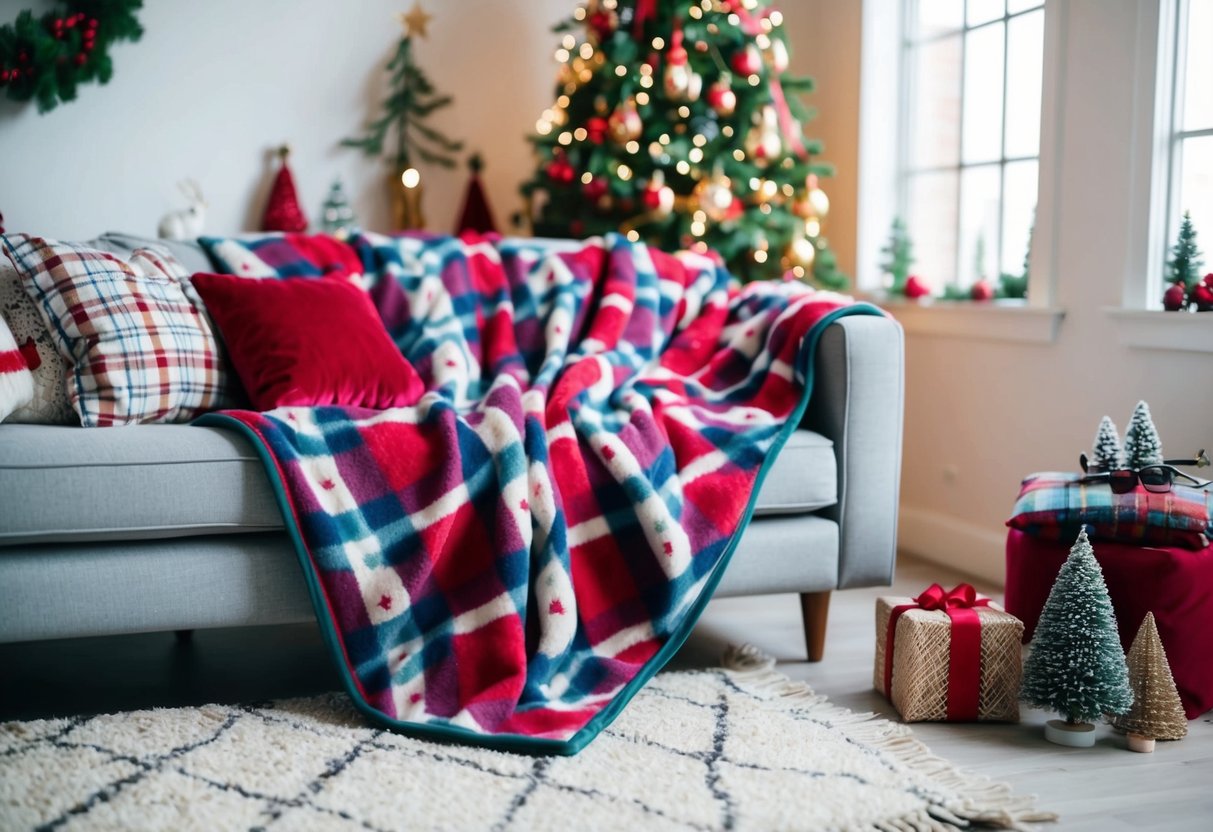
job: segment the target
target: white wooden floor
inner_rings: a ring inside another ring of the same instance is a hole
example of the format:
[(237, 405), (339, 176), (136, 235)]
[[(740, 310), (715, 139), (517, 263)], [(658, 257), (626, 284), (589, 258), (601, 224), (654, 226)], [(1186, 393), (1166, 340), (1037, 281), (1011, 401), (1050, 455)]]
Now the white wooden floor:
[[(1044, 741), (1042, 724), (1055, 715), (1025, 709), (1020, 725), (915, 723), (914, 732), (938, 755), (995, 779), (1010, 782), (1018, 793), (1038, 795), (1038, 806), (1062, 815), (1056, 828), (1066, 830), (1213, 830), (1213, 710), (1189, 723), (1189, 736), (1178, 742), (1158, 743), (1153, 755), (1126, 751), (1123, 737), (1102, 725), (1095, 749), (1065, 749)], [(777, 658), (782, 673), (807, 683), (836, 703), (858, 711), (875, 711), (897, 718), (885, 699), (871, 689), (875, 639), (874, 598), (882, 594), (915, 595), (936, 580), (949, 588), (965, 577), (928, 563), (902, 558), (893, 590), (852, 590), (833, 593), (825, 658), (818, 664), (806, 663), (797, 601), (794, 595), (713, 600), (679, 658), (679, 662), (709, 664), (726, 644), (746, 640)], [(980, 592), (1002, 600), (997, 590), (972, 580)]]
[[(336, 690), (341, 686), (325, 654), (316, 625), (199, 631), (190, 644), (179, 644), (167, 633), (0, 646), (0, 721), (150, 707), (259, 700)], [(1028, 710), (1021, 725), (917, 724), (914, 732), (938, 754), (962, 766), (1011, 783), (1018, 792), (1037, 794), (1039, 807), (1060, 813), (1062, 830), (1213, 830), (1213, 712), (1189, 723), (1190, 735), (1180, 742), (1160, 743), (1152, 756), (1125, 751), (1122, 739), (1105, 726), (1095, 749), (1067, 750), (1044, 741), (1041, 725), (1052, 715)], [(874, 650), (874, 598), (880, 594), (915, 595), (935, 580), (950, 587), (963, 577), (939, 567), (903, 558), (893, 589), (839, 591), (833, 596), (825, 658), (818, 664), (806, 663), (798, 602), (794, 595), (717, 600), (712, 603), (674, 663), (679, 666), (713, 666), (726, 645), (750, 642), (778, 659), (781, 671), (854, 710), (892, 713), (884, 699), (870, 688)], [(997, 598), (997, 593), (977, 583), (978, 589)]]

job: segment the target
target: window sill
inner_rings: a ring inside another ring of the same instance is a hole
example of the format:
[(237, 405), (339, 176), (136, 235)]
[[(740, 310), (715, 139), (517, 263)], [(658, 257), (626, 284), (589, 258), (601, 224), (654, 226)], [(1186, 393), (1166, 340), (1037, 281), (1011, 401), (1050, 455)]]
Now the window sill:
[(906, 334), (1026, 343), (1052, 343), (1056, 339), (1064, 313), (1061, 309), (1029, 307), (1022, 301), (1002, 301), (980, 302), (934, 300), (930, 301), (914, 301), (897, 298), (887, 298), (879, 301), (879, 305), (900, 322)]
[(1196, 313), (1170, 312), (1156, 310), (1138, 310), (1115, 307), (1105, 307), (1103, 311), (1115, 321), (1120, 343), (1126, 346), (1144, 349), (1159, 349), (1213, 353), (1213, 312)]

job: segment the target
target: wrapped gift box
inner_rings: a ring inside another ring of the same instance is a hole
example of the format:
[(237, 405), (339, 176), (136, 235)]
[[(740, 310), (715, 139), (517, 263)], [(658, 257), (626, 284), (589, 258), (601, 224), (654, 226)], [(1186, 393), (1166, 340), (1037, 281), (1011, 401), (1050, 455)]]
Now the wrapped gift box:
[[(1196, 551), (1182, 546), (1146, 546), (1120, 542), (1094, 541), (1094, 553), (1101, 566), (1117, 620), (1122, 644), (1127, 652), (1145, 614), (1152, 611), (1186, 715), (1190, 720), (1213, 708), (1213, 584), (1213, 546)], [(1069, 544), (1045, 540), (1012, 528), (1006, 542), (1006, 608), (1025, 623), (1024, 641), (1030, 640), (1054, 581), (1069, 552)]]
[(917, 598), (883, 596), (876, 600), (876, 654), (873, 685), (891, 701), (903, 721), (1019, 721), (1018, 696), (1022, 671), (1021, 650), (1023, 623), (994, 603), (976, 595), (971, 586), (962, 585), (947, 593), (936, 584)]

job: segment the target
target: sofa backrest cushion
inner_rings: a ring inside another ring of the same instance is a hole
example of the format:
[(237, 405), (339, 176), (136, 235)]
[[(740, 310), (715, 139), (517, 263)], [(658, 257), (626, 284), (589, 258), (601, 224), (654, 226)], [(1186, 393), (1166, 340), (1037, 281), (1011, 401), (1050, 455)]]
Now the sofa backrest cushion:
[(226, 376), (216, 338), (201, 309), (191, 300), (187, 270), (163, 248), (135, 250), (127, 260), (95, 248), (25, 235), (0, 236), (0, 247), (20, 274), (23, 288), (32, 298), (61, 356), (72, 366), (68, 395), (84, 426), (108, 426), (147, 422), (188, 421), (201, 413), (225, 405)]

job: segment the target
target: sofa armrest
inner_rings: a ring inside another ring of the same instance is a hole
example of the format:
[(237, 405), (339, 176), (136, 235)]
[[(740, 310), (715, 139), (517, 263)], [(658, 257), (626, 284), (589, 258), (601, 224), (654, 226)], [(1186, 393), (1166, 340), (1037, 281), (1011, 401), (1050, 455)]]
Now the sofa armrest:
[(805, 426), (833, 440), (836, 452), (838, 503), (819, 512), (839, 524), (838, 587), (889, 585), (895, 562), (902, 439), (904, 384), (904, 342), (902, 328), (893, 318), (872, 316), (846, 316), (835, 321), (823, 332), (817, 351), (813, 389), (804, 422)]

